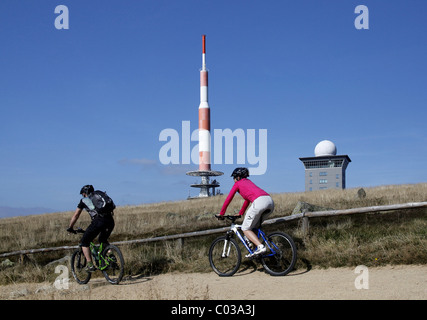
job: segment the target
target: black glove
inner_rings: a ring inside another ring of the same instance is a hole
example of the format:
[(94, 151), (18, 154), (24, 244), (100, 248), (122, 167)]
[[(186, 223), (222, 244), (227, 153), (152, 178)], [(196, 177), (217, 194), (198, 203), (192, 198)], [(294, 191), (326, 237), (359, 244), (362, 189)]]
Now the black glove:
[(224, 220), (224, 216), (222, 215), (215, 215), (215, 217), (219, 220)]
[(77, 232), (72, 228), (74, 227), (69, 227), (66, 231), (70, 233), (72, 233), (76, 234)]

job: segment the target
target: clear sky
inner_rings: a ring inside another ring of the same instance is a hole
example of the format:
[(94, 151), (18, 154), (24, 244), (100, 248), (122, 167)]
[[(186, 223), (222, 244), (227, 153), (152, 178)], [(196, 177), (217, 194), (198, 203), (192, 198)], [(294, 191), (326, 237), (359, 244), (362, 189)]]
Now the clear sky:
[[(181, 135), (182, 121), (190, 121), (191, 131), (198, 128), (199, 77), (203, 33), (207, 36), (207, 66), (209, 70), (209, 100), (212, 129), (254, 129), (257, 137), (261, 129), (267, 129), (267, 171), (262, 175), (253, 176), (253, 181), (267, 191), (274, 193), (304, 191), (304, 167), (298, 158), (312, 156), (317, 142), (327, 139), (335, 143), (339, 154), (348, 154), (352, 161), (347, 170), (347, 188), (427, 182), (426, 160), (427, 156), (426, 104), (427, 98), (427, 2), (422, 0), (392, 1), (366, 0), (301, 0), (297, 1), (199, 0), (90, 1), (76, 0), (1, 0), (0, 5), (0, 207), (2, 216), (32, 212), (74, 210), (80, 198), (79, 191), (84, 184), (93, 184), (96, 189), (106, 190), (119, 206), (184, 199), (190, 194), (195, 196), (198, 190), (188, 187), (197, 179), (185, 175), (186, 171), (198, 169), (197, 163), (165, 165), (159, 161), (159, 151), (167, 143), (158, 139), (163, 129), (173, 129)], [(238, 164), (235, 156), (232, 164), (213, 164), (211, 168), (226, 173), (219, 180), (222, 192), (227, 193), (232, 185), (230, 173)], [(369, 29), (357, 29), (354, 24), (359, 14), (354, 11), (359, 4), (369, 8)], [(68, 29), (56, 29), (55, 22), (62, 12), (54, 13), (59, 4), (68, 7)]]

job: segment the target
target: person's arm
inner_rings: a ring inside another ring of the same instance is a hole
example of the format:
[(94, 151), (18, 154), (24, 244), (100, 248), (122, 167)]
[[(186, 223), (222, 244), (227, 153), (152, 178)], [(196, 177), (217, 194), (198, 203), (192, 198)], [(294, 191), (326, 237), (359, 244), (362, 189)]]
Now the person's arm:
[(234, 196), (238, 189), (237, 184), (238, 183), (235, 183), (232, 188), (229, 194), (224, 202), (224, 203), (221, 210), (219, 214), (222, 216), (224, 215), (226, 211), (228, 206), (231, 202)]
[(245, 201), (240, 211), (239, 210), (239, 215), (242, 216), (245, 212), (250, 203), (250, 201), (249, 200), (245, 200)]
[(75, 212), (71, 219), (69, 227), (69, 229), (72, 229), (79, 218), (81, 213), (83, 209), (79, 208), (76, 208)]

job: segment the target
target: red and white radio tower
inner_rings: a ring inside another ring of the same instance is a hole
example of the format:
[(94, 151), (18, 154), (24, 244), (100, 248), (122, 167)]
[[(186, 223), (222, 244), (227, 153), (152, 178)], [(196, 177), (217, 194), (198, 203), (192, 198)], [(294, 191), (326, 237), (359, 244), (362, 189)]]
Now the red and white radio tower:
[[(215, 180), (211, 182), (210, 179), (211, 176), (220, 176), (224, 173), (217, 171), (211, 171), (211, 145), (210, 122), (210, 108), (208, 102), (208, 71), (206, 68), (206, 36), (202, 35), (202, 68), (200, 71), (200, 93), (199, 116), (199, 170), (187, 172), (187, 175), (192, 176), (201, 176), (201, 182), (190, 186), (200, 188), (199, 196), (194, 198), (214, 196), (215, 195), (215, 188), (219, 187), (219, 183)], [(209, 191), (212, 187), (212, 193)]]

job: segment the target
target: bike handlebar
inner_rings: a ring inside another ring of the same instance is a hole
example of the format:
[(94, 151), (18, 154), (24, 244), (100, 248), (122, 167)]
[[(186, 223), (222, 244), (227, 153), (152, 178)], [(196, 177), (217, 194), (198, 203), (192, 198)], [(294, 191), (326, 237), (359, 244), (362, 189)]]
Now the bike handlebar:
[(241, 218), (243, 216), (239, 215), (238, 216), (232, 215), (215, 215), (215, 217), (219, 220), (224, 220), (226, 218), (232, 221), (233, 223), (236, 220)]
[(83, 229), (79, 227), (79, 228), (76, 229), (70, 228), (67, 229), (67, 232), (75, 234), (79, 233), (83, 233), (86, 231), (84, 230)]

